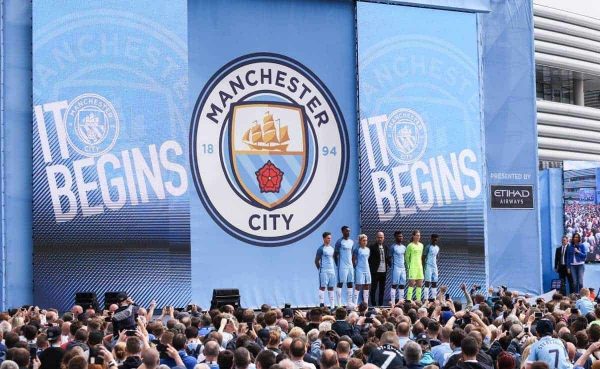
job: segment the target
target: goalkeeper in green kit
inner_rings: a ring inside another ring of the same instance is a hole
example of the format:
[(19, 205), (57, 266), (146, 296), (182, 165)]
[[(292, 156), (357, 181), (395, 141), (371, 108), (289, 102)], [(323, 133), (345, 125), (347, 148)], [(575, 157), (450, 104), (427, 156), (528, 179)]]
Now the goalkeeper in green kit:
[(424, 247), (422, 243), (420, 243), (420, 231), (415, 229), (412, 233), (411, 243), (408, 244), (405, 255), (405, 261), (407, 266), (408, 278), (407, 300), (412, 301), (413, 297), (413, 292), (416, 284), (416, 300), (421, 302), (422, 294), (422, 288), (424, 277), (422, 257)]

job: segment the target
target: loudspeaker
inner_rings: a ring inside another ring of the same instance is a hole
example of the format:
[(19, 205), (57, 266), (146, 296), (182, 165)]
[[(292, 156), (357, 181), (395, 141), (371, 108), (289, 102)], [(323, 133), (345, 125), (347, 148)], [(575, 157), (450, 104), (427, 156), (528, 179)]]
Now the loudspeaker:
[(111, 304), (117, 304), (118, 306), (118, 301), (117, 296), (121, 293), (125, 293), (121, 291), (117, 291), (119, 292), (106, 292), (104, 295), (104, 310), (108, 310)]
[(100, 311), (98, 302), (97, 297), (95, 292), (77, 292), (75, 295), (75, 304), (81, 306), (85, 310), (89, 308), (92, 308), (97, 311)]
[(235, 308), (238, 308), (240, 305), (240, 300), (239, 289), (214, 289), (211, 304), (211, 309), (218, 308), (225, 305), (231, 305)]

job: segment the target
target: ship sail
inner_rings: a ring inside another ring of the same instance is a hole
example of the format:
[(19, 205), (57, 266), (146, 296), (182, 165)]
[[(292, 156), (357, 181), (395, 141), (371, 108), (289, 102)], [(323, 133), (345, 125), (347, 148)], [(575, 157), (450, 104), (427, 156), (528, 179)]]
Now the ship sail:
[(268, 122), (271, 121), (271, 122), (274, 121), (273, 117), (272, 113), (271, 115), (268, 111), (264, 114), (263, 119), (263, 124)]
[(288, 143), (290, 140), (289, 133), (287, 125), (281, 126), (280, 119), (275, 120), (272, 114), (268, 111), (264, 114), (262, 124), (260, 124), (256, 121), (254, 121), (252, 126), (243, 134), (242, 141), (249, 145), (252, 150), (266, 150), (287, 151)]
[(254, 143), (259, 142), (263, 142), (263, 137), (261, 129), (259, 125), (257, 124), (255, 124), (250, 130), (250, 131), (252, 134), (252, 142)]
[(263, 116), (263, 130), (264, 134), (263, 136), (264, 142), (269, 143), (279, 143), (279, 141), (275, 127), (275, 123), (273, 117), (273, 115), (268, 112)]
[(280, 135), (280, 141), (281, 143), (286, 142), (290, 140), (288, 133), (288, 126), (281, 126), (279, 131)]

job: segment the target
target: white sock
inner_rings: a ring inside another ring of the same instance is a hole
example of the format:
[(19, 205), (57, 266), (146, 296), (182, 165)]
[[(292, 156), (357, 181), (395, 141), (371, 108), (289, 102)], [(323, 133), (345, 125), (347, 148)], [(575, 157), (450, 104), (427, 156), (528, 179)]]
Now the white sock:
[(392, 305), (395, 305), (396, 301), (395, 299), (396, 297), (396, 290), (395, 288), (391, 288), (390, 293), (390, 298)]
[(427, 300), (429, 297), (429, 289), (428, 287), (424, 287), (423, 290), (423, 300)]
[(324, 304), (324, 302), (325, 292), (323, 290), (319, 290), (319, 302), (320, 304)]
[(399, 288), (401, 289), (398, 289), (398, 298), (399, 300), (403, 300), (404, 299), (404, 295), (405, 293), (403, 288)]
[(365, 290), (367, 289), (363, 290), (363, 302), (367, 303), (368, 306), (369, 302), (369, 290)]
[(341, 306), (342, 304), (342, 288), (336, 288), (336, 298), (337, 298), (336, 302), (337, 306)]
[(358, 305), (358, 301), (360, 293), (360, 292), (357, 288), (354, 292), (353, 298), (353, 302), (355, 306)]
[(433, 297), (432, 295), (432, 297), (435, 299), (437, 298), (438, 291), (437, 287), (432, 287), (431, 289)]
[(329, 301), (332, 308), (334, 308), (336, 304), (335, 298), (335, 294), (333, 290), (329, 290), (331, 291), (328, 291)]
[(354, 303), (354, 288), (350, 287), (348, 288), (347, 289), (347, 295), (346, 297), (347, 305)]

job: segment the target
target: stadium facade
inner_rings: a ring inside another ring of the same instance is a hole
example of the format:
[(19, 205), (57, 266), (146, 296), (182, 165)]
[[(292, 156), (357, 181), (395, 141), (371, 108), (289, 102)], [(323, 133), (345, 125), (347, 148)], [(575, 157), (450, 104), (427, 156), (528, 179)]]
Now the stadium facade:
[(563, 160), (577, 160), (600, 161), (600, 147), (597, 143), (600, 139), (600, 6), (590, 6), (590, 1), (580, 0), (572, 1), (548, 0), (534, 0), (534, 12), (537, 110), (539, 159), (541, 167), (561, 167)]
[(600, 198), (597, 194), (598, 188), (599, 168), (585, 168), (587, 169), (567, 170), (564, 171), (564, 199), (567, 203), (575, 201), (576, 202), (586, 204), (597, 204)]

